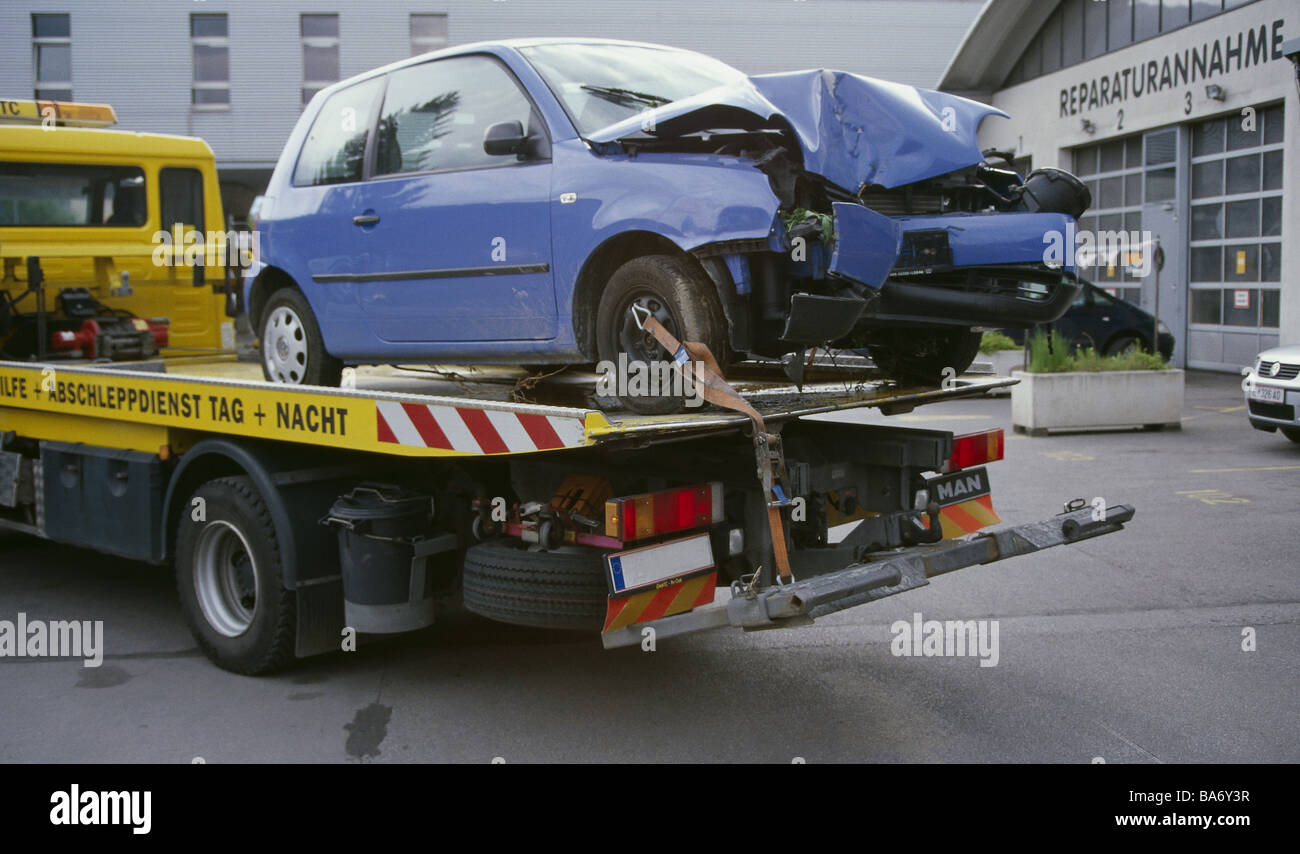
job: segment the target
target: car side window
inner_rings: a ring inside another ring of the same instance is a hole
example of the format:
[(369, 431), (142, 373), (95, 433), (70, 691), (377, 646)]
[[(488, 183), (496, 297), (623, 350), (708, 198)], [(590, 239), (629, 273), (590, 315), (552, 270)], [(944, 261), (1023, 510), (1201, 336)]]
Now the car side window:
[(383, 77), (377, 77), (359, 83), (337, 92), (330, 96), (315, 119), (304, 143), (293, 176), (294, 186), (322, 185), (362, 180), (362, 175), (372, 107), (382, 93)]
[(1080, 291), (1071, 304), (1071, 308), (1085, 308), (1091, 304), (1091, 290), (1085, 286)]
[(519, 160), (515, 154), (489, 155), (484, 150), (485, 132), (494, 124), (516, 120), (527, 133), (543, 134), (531, 103), (510, 73), (495, 59), (482, 55), (470, 55), (423, 63), (391, 73), (379, 122), (375, 173), (381, 175), (496, 166)]

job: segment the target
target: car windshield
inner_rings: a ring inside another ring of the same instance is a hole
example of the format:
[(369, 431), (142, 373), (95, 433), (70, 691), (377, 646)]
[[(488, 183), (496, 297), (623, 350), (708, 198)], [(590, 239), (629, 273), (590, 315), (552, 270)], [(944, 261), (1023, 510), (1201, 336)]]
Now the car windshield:
[(522, 48), (521, 52), (544, 79), (563, 104), (581, 135), (586, 135), (655, 107), (745, 78), (741, 72), (721, 62), (697, 53), (663, 47), (609, 44), (563, 43)]

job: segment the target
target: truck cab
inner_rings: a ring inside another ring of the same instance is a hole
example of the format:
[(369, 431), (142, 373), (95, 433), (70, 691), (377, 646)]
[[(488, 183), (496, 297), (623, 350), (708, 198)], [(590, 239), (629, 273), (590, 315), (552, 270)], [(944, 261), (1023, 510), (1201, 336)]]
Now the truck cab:
[(216, 350), (233, 346), (232, 306), (225, 296), (230, 235), (225, 228), (213, 152), (201, 139), (111, 130), (117, 119), (111, 105), (4, 100), (0, 102), (0, 357), (11, 359), (126, 359), (150, 357), (167, 348), (177, 351)]

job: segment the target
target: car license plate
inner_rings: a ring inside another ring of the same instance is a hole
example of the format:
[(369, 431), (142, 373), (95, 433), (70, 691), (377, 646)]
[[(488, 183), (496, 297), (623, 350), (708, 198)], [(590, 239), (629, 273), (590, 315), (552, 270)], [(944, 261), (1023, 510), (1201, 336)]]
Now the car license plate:
[(1285, 389), (1278, 387), (1254, 385), (1250, 391), (1250, 399), (1263, 402), (1280, 403), (1284, 403), (1284, 397)]

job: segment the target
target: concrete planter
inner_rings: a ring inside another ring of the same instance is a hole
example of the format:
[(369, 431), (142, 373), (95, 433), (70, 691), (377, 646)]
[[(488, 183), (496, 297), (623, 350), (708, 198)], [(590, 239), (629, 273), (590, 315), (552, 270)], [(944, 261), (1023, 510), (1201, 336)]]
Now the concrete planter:
[(1024, 368), (1025, 356), (1023, 349), (996, 351), (989, 354), (982, 354), (976, 358), (991, 362), (994, 375), (1001, 377), (1010, 377), (1013, 370), (1020, 370)]
[(1021, 381), (1012, 388), (1012, 422), (1017, 432), (1027, 432), (1031, 435), (1044, 435), (1051, 429), (1085, 429), (1131, 427), (1154, 429), (1180, 428), (1184, 394), (1184, 371), (1176, 369), (1159, 371), (1078, 372), (1038, 374), (1015, 370), (1011, 375)]

